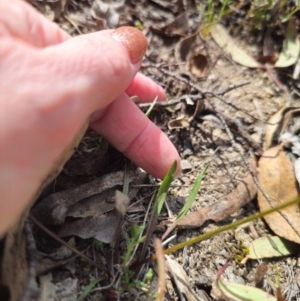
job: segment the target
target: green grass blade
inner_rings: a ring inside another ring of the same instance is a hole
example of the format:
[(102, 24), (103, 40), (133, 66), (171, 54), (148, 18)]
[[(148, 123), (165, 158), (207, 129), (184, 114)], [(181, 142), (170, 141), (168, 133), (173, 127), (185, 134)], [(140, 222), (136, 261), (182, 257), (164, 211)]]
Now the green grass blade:
[(146, 237), (144, 242), (143, 245), (140, 257), (140, 260), (144, 259), (149, 243), (157, 222), (158, 217), (160, 213), (164, 203), (170, 186), (172, 181), (173, 181), (175, 173), (177, 166), (177, 162), (175, 161), (172, 165), (167, 174), (163, 180), (158, 191), (153, 207), (148, 225), (146, 233)]
[(186, 215), (188, 211), (191, 207), (197, 195), (204, 176), (208, 168), (208, 166), (204, 168), (204, 169), (198, 176), (193, 186), (188, 199), (187, 201), (179, 213), (177, 217), (170, 227), (169, 226), (165, 233), (163, 235), (161, 239), (162, 239), (163, 242), (167, 236), (171, 233), (182, 218)]
[(191, 207), (197, 195), (204, 176), (209, 167), (210, 166), (208, 166), (204, 168), (204, 169), (198, 176), (193, 186), (188, 199), (187, 201), (179, 213), (175, 221), (173, 222), (176, 224), (186, 215), (188, 211)]
[(170, 169), (165, 177), (162, 182), (158, 191), (155, 202), (154, 204), (152, 213), (155, 214), (159, 215), (160, 213), (170, 186), (172, 181), (173, 181), (175, 173), (177, 166), (177, 162), (175, 161), (172, 165)]
[(146, 115), (148, 118), (153, 109), (157, 101), (157, 98), (159, 97), (156, 97), (147, 111), (145, 115)]
[(90, 292), (95, 286), (97, 284), (101, 281), (103, 280), (103, 278), (99, 278), (97, 279), (96, 279), (89, 283), (85, 288), (81, 294), (78, 298), (77, 301), (82, 301), (87, 297)]

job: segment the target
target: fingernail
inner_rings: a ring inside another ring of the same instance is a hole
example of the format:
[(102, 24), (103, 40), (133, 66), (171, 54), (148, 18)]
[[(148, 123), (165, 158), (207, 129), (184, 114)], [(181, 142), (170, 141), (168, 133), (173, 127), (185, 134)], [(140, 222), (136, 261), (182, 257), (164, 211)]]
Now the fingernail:
[(148, 46), (148, 42), (145, 36), (137, 29), (133, 27), (125, 26), (117, 28), (113, 33), (112, 36), (114, 38), (123, 44), (127, 50), (128, 53), (131, 61), (134, 64), (140, 61), (143, 57), (146, 51)]

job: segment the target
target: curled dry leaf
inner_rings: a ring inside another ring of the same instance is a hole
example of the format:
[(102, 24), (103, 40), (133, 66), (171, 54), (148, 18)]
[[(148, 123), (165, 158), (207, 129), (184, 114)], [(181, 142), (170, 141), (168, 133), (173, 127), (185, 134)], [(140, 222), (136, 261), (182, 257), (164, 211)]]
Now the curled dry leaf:
[[(293, 165), (283, 150), (281, 145), (265, 151), (259, 161), (259, 172), (258, 179), (262, 189), (269, 197), (274, 206), (293, 200), (299, 196), (299, 191)], [(264, 218), (272, 230), (279, 236), (291, 241), (298, 243), (300, 243), (300, 238), (297, 233), (293, 230), (292, 226), (296, 229), (300, 229), (300, 215), (297, 204), (281, 210), (282, 214), (275, 212), (264, 217)], [(258, 194), (258, 202), (261, 212), (271, 208), (269, 201), (265, 197), (259, 189)], [(286, 218), (286, 220), (282, 215), (283, 213)]]
[(278, 139), (283, 133), (286, 129), (288, 123), (293, 115), (294, 114), (300, 111), (300, 107), (294, 106), (296, 107), (284, 107), (277, 112), (269, 119), (267, 124), (266, 124), (264, 132), (265, 132), (264, 143), (264, 150), (266, 150), (274, 146), (278, 145)]
[(192, 46), (197, 38), (198, 32), (194, 34), (189, 36), (182, 39), (176, 44), (174, 53), (176, 61), (178, 64), (179, 69), (184, 73), (187, 71), (186, 68), (186, 64), (185, 64), (188, 60), (188, 59)]
[[(235, 212), (240, 208), (251, 201), (255, 196), (257, 192), (257, 188), (250, 173), (248, 174), (240, 184), (222, 200), (215, 203), (185, 216), (177, 225), (177, 227), (182, 228), (193, 228), (200, 227), (205, 221), (210, 220), (217, 222), (222, 220), (229, 216)], [(256, 173), (256, 161), (253, 155), (250, 158), (250, 164), (253, 172)]]
[(254, 58), (249, 55), (245, 51), (238, 47), (236, 42), (234, 40), (228, 33), (224, 26), (220, 24), (216, 24), (211, 30), (210, 32), (213, 38), (219, 47), (223, 49), (227, 54), (231, 56), (232, 60), (241, 65), (252, 68), (258, 68), (260, 65)]
[(176, 119), (172, 120), (168, 122), (168, 127), (170, 130), (174, 129), (187, 128), (191, 125), (190, 124), (187, 118), (183, 116), (184, 117), (180, 117)]
[(192, 35), (184, 38), (177, 43), (175, 47), (175, 58), (182, 73), (187, 73), (187, 69), (190, 73), (198, 78), (202, 78), (206, 76), (209, 70), (209, 62), (206, 55), (198, 51), (192, 50), (198, 36), (199, 32), (198, 31)]
[(190, 72), (198, 78), (201, 78), (206, 77), (209, 70), (209, 62), (206, 55), (200, 54), (202, 53), (198, 53), (191, 56), (191, 57), (189, 61), (189, 68)]

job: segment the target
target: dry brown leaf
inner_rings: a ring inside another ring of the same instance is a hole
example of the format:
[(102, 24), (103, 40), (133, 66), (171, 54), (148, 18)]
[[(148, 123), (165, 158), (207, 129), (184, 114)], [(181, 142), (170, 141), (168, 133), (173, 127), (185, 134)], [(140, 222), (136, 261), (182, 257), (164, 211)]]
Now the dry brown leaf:
[(264, 276), (266, 275), (268, 269), (268, 265), (267, 267), (266, 263), (262, 262), (256, 269), (255, 276), (255, 287), (261, 288), (263, 285)]
[(247, 67), (254, 68), (258, 68), (260, 65), (254, 58), (249, 55), (245, 51), (238, 47), (236, 43), (233, 38), (229, 35), (225, 27), (220, 24), (216, 24), (211, 30), (210, 32), (213, 38), (220, 48), (222, 48), (226, 53), (230, 55), (233, 61)]
[(101, 193), (92, 196), (79, 201), (69, 207), (65, 215), (66, 216), (71, 216), (77, 218), (83, 218), (91, 216), (96, 216), (101, 215), (110, 211), (115, 208), (115, 202), (114, 198), (115, 194), (115, 188), (111, 188), (106, 190)]
[[(265, 151), (259, 161), (259, 177), (258, 175), (259, 182), (264, 192), (268, 195), (275, 206), (292, 200), (298, 197), (299, 193), (298, 187), (293, 165), (283, 150), (281, 144), (280, 146), (274, 147)], [(296, 205), (280, 210), (287, 217), (288, 223), (280, 213), (275, 212), (264, 217), (266, 221), (275, 234), (288, 240), (300, 243), (300, 238), (290, 225), (297, 229), (300, 229), (300, 214), (297, 205)], [(268, 201), (259, 190), (258, 193), (258, 203), (261, 211), (264, 211), (271, 208), (271, 207)]]
[(285, 107), (281, 109), (277, 112), (269, 119), (267, 124), (266, 124), (264, 132), (265, 132), (264, 142), (264, 146), (263, 149), (266, 150), (274, 146), (278, 145), (278, 139), (285, 130), (287, 125), (293, 114), (298, 112), (300, 111), (300, 107), (294, 106), (296, 107)]
[[(59, 225), (63, 224), (66, 216), (85, 217), (93, 213), (92, 216), (110, 211), (115, 207), (112, 208), (111, 200), (111, 192), (105, 192), (108, 190), (123, 185), (123, 172), (116, 172), (105, 175), (89, 183), (78, 186), (72, 189), (70, 189), (53, 194), (47, 197), (37, 204), (32, 210), (32, 214), (45, 224), (50, 224)], [(130, 182), (144, 181), (147, 174), (141, 171), (135, 171), (137, 172), (131, 173)]]
[(85, 239), (93, 237), (105, 243), (109, 243), (113, 242), (117, 234), (120, 229), (122, 222), (130, 201), (128, 197), (117, 190), (115, 198), (115, 209), (112, 211), (104, 215), (84, 218), (64, 225), (58, 230), (57, 235), (64, 237), (74, 235)]
[[(216, 222), (220, 221), (229, 216), (235, 212), (240, 208), (251, 201), (255, 196), (257, 192), (257, 188), (250, 173), (249, 173), (244, 179), (236, 188), (223, 199), (211, 205), (194, 212), (185, 216), (177, 225), (177, 227), (182, 228), (193, 228), (200, 227), (204, 222), (208, 220), (212, 220)], [(253, 156), (250, 160), (252, 169), (255, 174), (256, 172), (256, 161)]]
[(185, 36), (188, 32), (189, 28), (188, 21), (188, 17), (186, 13), (187, 12), (184, 12), (181, 14), (168, 24), (164, 26), (159, 28), (157, 27), (152, 27), (153, 31), (157, 32), (164, 35), (171, 37), (178, 36)]

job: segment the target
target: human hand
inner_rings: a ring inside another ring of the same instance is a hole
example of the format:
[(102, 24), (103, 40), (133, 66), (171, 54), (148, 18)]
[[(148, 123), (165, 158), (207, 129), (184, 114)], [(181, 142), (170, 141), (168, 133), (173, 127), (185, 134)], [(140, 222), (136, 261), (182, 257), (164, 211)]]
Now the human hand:
[[(91, 116), (90, 126), (133, 161), (154, 176), (162, 179), (174, 160), (180, 161), (177, 151), (168, 139), (134, 104), (129, 97), (136, 94), (141, 101), (151, 102), (157, 95), (159, 100), (166, 98), (163, 89), (149, 79), (137, 72), (147, 47), (146, 38), (134, 28), (121, 28), (114, 31), (104, 31), (72, 38), (57, 26), (46, 19), (25, 2), (17, 0), (10, 1), (9, 6), (5, 0), (0, 0), (0, 18), (0, 165), (0, 237), (13, 224), (32, 199), (55, 164), (68, 148), (86, 121)], [(179, 166), (176, 173), (180, 173)]]

